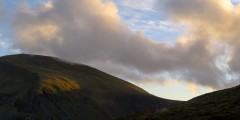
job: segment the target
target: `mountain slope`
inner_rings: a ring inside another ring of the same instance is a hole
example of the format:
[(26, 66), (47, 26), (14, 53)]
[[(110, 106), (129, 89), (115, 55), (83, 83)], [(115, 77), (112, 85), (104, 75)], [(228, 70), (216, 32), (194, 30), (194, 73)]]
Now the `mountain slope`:
[(156, 97), (152, 95), (132, 84), (85, 65), (74, 64), (65, 62), (55, 58), (43, 56), (21, 54), (19, 55), (14, 55), (2, 57), (0, 59), (0, 119), (9, 120), (88, 120), (110, 120), (139, 111), (160, 109), (180, 103), (176, 101), (172, 101)]
[(211, 93), (206, 94), (195, 98), (181, 105), (167, 109), (153, 112), (144, 112), (131, 115), (124, 118), (118, 119), (121, 120), (240, 120), (240, 90), (240, 86), (239, 86), (232, 88), (218, 91)]

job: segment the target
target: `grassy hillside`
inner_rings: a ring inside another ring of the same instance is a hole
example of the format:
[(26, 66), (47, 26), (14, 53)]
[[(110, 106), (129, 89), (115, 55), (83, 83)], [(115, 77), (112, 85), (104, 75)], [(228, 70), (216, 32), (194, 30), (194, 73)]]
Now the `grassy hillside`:
[(154, 110), (164, 108), (178, 104), (180, 102), (172, 101), (156, 97), (148, 93), (142, 89), (132, 84), (85, 65), (76, 64), (64, 62), (56, 58), (51, 57), (21, 54), (19, 55), (6, 56), (0, 58), (0, 120), (79, 120), (110, 120), (139, 111), (148, 110)]
[(144, 112), (138, 113), (119, 119), (120, 120), (240, 120), (240, 86), (236, 87), (219, 91), (203, 95), (195, 98), (187, 102), (176, 107), (174, 107), (167, 109), (151, 112)]

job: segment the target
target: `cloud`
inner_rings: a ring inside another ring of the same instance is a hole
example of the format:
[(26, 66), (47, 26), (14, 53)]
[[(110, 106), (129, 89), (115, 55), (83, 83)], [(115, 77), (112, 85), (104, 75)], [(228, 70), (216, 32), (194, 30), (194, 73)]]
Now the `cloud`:
[[(139, 0), (108, 0), (110, 1), (114, 1), (119, 9), (120, 9), (118, 14), (120, 15), (122, 19), (128, 26), (130, 30), (135, 31), (140, 31), (144, 32), (145, 37), (153, 39), (157, 41), (163, 41), (167, 43), (169, 43), (175, 41), (177, 35), (181, 33), (182, 28), (181, 27), (183, 26), (178, 26), (173, 24), (169, 21), (165, 20), (164, 16), (160, 15), (154, 8), (154, 4), (157, 0), (143, 0), (145, 1)], [(134, 3), (139, 3), (137, 4)]]
[[(115, 0), (111, 0), (114, 1), (117, 3), (118, 3), (118, 5), (127, 7), (133, 9), (143, 11), (155, 11), (154, 7), (153, 9), (154, 5), (154, 4), (156, 0), (143, 0), (145, 1), (139, 0), (120, 0), (122, 1)], [(136, 4), (137, 3), (139, 4)]]
[(199, 90), (198, 85), (191, 83), (188, 84), (188, 89), (194, 94), (196, 94), (198, 91)]
[[(69, 1), (63, 0), (56, 0), (40, 5), (34, 9), (26, 3), (16, 8), (12, 14), (12, 21), (10, 21), (11, 29), (8, 37), (15, 41), (17, 47), (27, 53), (52, 55), (68, 60), (91, 65), (112, 74), (131, 80), (138, 82), (143, 82), (154, 80), (163, 80), (168, 78), (182, 80), (195, 84), (217, 88), (224, 88), (238, 83), (238, 81), (231, 82), (227, 82), (225, 77), (227, 73), (223, 72), (216, 64), (216, 59), (218, 56), (225, 55), (226, 51), (218, 48), (221, 46), (218, 41), (228, 44), (233, 51), (228, 57), (231, 56), (231, 59), (227, 63), (233, 72), (238, 72), (239, 67), (235, 65), (238, 59), (237, 54), (238, 48), (234, 39), (238, 39), (238, 36), (235, 35), (240, 27), (235, 26), (238, 22), (238, 14), (235, 10), (235, 6), (223, 6), (223, 3), (212, 0), (177, 0), (159, 1), (158, 9), (164, 10), (171, 20), (177, 24), (185, 24), (189, 25), (189, 31), (180, 37), (174, 45), (170, 47), (164, 43), (160, 43), (144, 37), (143, 33), (139, 32), (131, 32), (118, 15), (118, 10), (114, 3), (100, 0), (73, 0)], [(228, 18), (228, 22), (224, 21)]]
[[(208, 53), (213, 52), (216, 54), (208, 60), (213, 60), (218, 58), (220, 56), (225, 56), (225, 59), (229, 59), (221, 61), (225, 63), (216, 63), (219, 64), (225, 64), (225, 66), (229, 67), (228, 72), (234, 73), (229, 76), (235, 76), (234, 78), (232, 77), (232, 81), (227, 81), (223, 78), (215, 78), (215, 81), (219, 83), (219, 86), (225, 86), (223, 87), (235, 85), (239, 83), (238, 78), (240, 67), (237, 61), (240, 57), (236, 54), (240, 52), (239, 51), (239, 42), (238, 42), (240, 38), (238, 32), (240, 29), (239, 23), (240, 17), (239, 10), (239, 6), (234, 6), (230, 0), (191, 0), (193, 1), (185, 0), (166, 0), (163, 2), (158, 1), (158, 6), (156, 6), (157, 9), (165, 11), (169, 18), (176, 23), (180, 24), (184, 24), (189, 26), (188, 37), (191, 36), (193, 41), (204, 41), (205, 46), (208, 46), (207, 51)], [(220, 76), (215, 74), (214, 74), (211, 76)], [(208, 78), (204, 81), (210, 81)], [(221, 73), (221, 70), (220, 74), (227, 74), (225, 73)], [(214, 43), (212, 45), (209, 43)], [(208, 65), (213, 65), (212, 63)], [(213, 79), (210, 80), (213, 81)]]
[(0, 36), (0, 55), (11, 54), (18, 53), (21, 51), (18, 49), (5, 38), (4, 39), (4, 35), (3, 37), (1, 33)]

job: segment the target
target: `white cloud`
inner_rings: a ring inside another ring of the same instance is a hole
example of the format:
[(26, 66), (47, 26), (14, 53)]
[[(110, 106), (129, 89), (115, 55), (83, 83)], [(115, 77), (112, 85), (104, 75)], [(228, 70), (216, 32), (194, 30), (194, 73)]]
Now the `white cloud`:
[(0, 55), (11, 54), (21, 53), (20, 52), (20, 50), (14, 47), (14, 46), (10, 41), (5, 38), (0, 34)]

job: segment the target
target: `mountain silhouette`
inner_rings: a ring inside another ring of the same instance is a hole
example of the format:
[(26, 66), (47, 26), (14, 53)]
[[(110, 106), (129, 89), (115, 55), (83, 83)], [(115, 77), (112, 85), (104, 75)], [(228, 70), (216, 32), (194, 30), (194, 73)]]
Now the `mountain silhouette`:
[(153, 96), (142, 89), (130, 83), (93, 68), (85, 65), (66, 62), (57, 58), (45, 56), (22, 54), (14, 55), (0, 57), (0, 120), (111, 120), (140, 111), (150, 110), (148, 111), (170, 107), (180, 103), (179, 101), (173, 101)]
[(210, 93), (194, 98), (184, 103), (177, 106), (152, 112), (152, 111), (141, 112), (130, 115), (124, 117), (119, 119), (120, 120), (240, 120), (240, 86), (236, 86), (238, 87), (235, 87)]

